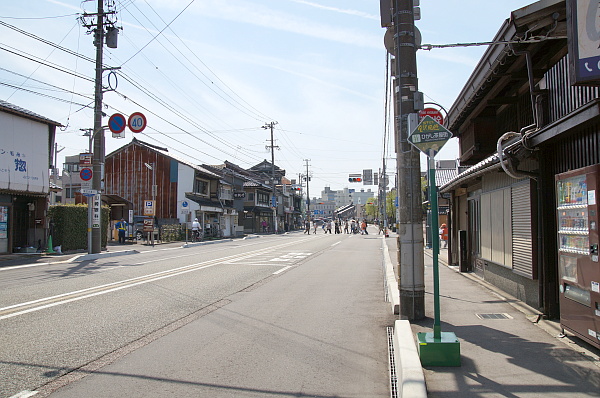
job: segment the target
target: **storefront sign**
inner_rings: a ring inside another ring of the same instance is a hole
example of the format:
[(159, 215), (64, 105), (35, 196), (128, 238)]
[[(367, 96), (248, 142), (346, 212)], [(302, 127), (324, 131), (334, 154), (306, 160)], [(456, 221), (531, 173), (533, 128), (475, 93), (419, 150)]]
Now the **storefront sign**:
[(600, 80), (600, 31), (598, 25), (598, 0), (568, 0), (567, 4), (569, 59), (569, 66), (572, 84), (591, 84), (596, 85)]
[(29, 192), (48, 193), (49, 179), (48, 166), (50, 162), (50, 155), (48, 135), (48, 125), (41, 123), (33, 123), (28, 119), (7, 113), (1, 112), (0, 117), (0, 163), (0, 189)]
[(222, 213), (223, 211), (223, 209), (221, 208), (209, 206), (201, 206), (200, 209), (201, 211), (208, 212)]
[(233, 195), (234, 199), (245, 199), (246, 197), (246, 192), (242, 191), (235, 191)]

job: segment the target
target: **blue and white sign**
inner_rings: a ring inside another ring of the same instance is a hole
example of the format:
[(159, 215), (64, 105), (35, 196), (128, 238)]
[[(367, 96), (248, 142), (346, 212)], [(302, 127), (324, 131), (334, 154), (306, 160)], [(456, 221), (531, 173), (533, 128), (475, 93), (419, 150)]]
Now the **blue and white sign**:
[(189, 204), (187, 201), (183, 201), (182, 203), (182, 207), (185, 208), (186, 208), (190, 205)]
[(155, 201), (153, 200), (145, 200), (144, 203), (144, 216), (155, 216)]
[(127, 125), (127, 123), (125, 118), (126, 117), (119, 113), (115, 113), (110, 117), (108, 122), (108, 126), (110, 130), (113, 134), (113, 138), (123, 138), (126, 136), (122, 133)]
[(600, 30), (598, 14), (599, 6), (598, 0), (568, 0), (567, 5), (568, 35), (569, 52), (572, 82), (576, 84), (597, 83), (600, 79)]

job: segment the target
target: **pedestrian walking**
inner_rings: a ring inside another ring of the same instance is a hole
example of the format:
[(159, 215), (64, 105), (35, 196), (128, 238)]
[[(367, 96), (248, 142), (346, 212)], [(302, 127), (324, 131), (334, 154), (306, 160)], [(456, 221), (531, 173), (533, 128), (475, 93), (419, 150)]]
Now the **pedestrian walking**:
[(363, 220), (362, 224), (361, 222), (361, 234), (366, 235), (368, 235), (367, 229), (367, 225), (366, 220)]
[(316, 234), (317, 229), (318, 225), (316, 220), (313, 220), (313, 234)]
[(304, 234), (310, 234), (310, 220), (308, 219), (306, 220), (305, 221), (305, 229)]
[(263, 220), (261, 223), (262, 228), (262, 232), (265, 233), (267, 232), (268, 225), (266, 221), (267, 220)]
[(325, 233), (327, 233), (331, 234), (332, 232), (332, 223), (329, 219), (326, 224), (326, 228)]
[(347, 234), (349, 233), (349, 223), (347, 219), (346, 219), (344, 223), (344, 233)]
[(125, 244), (125, 236), (128, 223), (122, 218), (115, 226), (118, 232), (118, 238), (119, 244)]
[(440, 244), (440, 248), (443, 241), (443, 248), (447, 248), (448, 236), (448, 228), (445, 223), (441, 224), (439, 231)]

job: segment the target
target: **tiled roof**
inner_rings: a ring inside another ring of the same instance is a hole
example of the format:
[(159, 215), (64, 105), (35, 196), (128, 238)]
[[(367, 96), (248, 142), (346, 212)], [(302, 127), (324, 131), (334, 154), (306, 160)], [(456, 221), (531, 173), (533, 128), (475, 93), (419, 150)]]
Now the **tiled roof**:
[(451, 169), (447, 169), (441, 168), (443, 169), (436, 169), (435, 178), (436, 186), (440, 187), (446, 184), (458, 175), (458, 170), (455, 168)]
[(46, 123), (52, 125), (57, 126), (61, 126), (61, 124), (57, 122), (37, 114), (33, 112), (15, 105), (2, 100), (0, 100), (0, 111), (5, 111), (9, 113), (15, 114), (31, 119)]

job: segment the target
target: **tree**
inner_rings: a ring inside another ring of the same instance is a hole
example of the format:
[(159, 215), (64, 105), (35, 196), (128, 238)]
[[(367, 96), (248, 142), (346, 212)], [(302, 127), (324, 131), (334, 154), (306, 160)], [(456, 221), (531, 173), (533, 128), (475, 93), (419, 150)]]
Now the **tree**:
[(392, 190), (386, 193), (386, 210), (388, 221), (388, 223), (395, 223), (396, 219), (396, 207), (395, 205), (397, 194), (394, 188)]
[(377, 218), (379, 211), (378, 213), (377, 199), (373, 197), (368, 199), (366, 204), (365, 207), (365, 211), (367, 215), (373, 218)]

